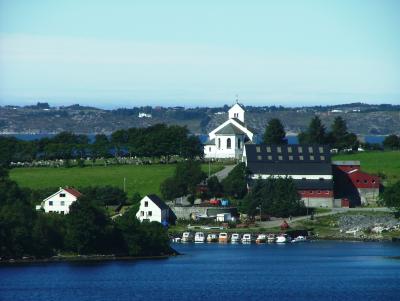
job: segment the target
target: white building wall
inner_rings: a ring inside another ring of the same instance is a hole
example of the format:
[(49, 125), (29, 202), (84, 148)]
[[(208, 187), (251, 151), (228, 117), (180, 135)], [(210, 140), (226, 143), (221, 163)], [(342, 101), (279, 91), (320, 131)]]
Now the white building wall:
[[(155, 221), (161, 223), (165, 218), (166, 220), (166, 212), (163, 212), (151, 199), (146, 196), (140, 201), (140, 207), (136, 215), (136, 216), (141, 222), (144, 220), (148, 220), (151, 222)], [(147, 201), (147, 205), (146, 207), (146, 203)]]
[(296, 180), (300, 180), (304, 178), (308, 180), (318, 180), (322, 178), (322, 179), (326, 180), (330, 180), (332, 179), (332, 175), (289, 175), (281, 175), (259, 174), (254, 174), (250, 177), (252, 177), (252, 179), (266, 179), (270, 177), (281, 177), (283, 178), (288, 176)]
[(243, 122), (244, 122), (244, 115), (245, 111), (237, 104), (236, 104), (228, 111), (229, 115), (229, 119), (234, 118), (236, 118)]
[[(55, 212), (64, 214), (68, 214), (70, 205), (77, 200), (77, 198), (64, 190), (61, 190), (54, 195), (43, 201), (42, 207), (46, 213)], [(66, 196), (62, 197), (63, 193)]]

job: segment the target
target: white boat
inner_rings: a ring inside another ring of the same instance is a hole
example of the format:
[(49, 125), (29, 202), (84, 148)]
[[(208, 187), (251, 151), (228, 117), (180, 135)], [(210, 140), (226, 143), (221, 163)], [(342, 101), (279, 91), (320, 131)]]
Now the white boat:
[(256, 239), (256, 243), (258, 244), (263, 243), (265, 243), (267, 239), (267, 236), (264, 234), (259, 234)]
[(227, 243), (229, 238), (228, 239), (228, 234), (224, 232), (222, 233), (220, 233), (218, 239), (220, 244), (221, 243)]
[(275, 234), (269, 234), (267, 237), (267, 239), (268, 243), (272, 243), (275, 242), (276, 238)]
[(291, 237), (286, 234), (282, 234), (276, 237), (276, 242), (279, 243), (284, 243), (289, 242), (291, 241)]
[(206, 238), (203, 232), (196, 232), (195, 235), (194, 239), (195, 243), (204, 243)]
[(193, 234), (190, 232), (184, 232), (182, 236), (182, 240), (180, 241), (185, 242), (192, 242), (193, 240)]
[(252, 242), (252, 239), (251, 234), (244, 234), (242, 237), (242, 243), (246, 244), (247, 242), (247, 244)]
[(216, 242), (218, 241), (218, 237), (217, 234), (211, 233), (212, 234), (208, 234), (207, 238), (207, 242)]
[(240, 234), (237, 233), (233, 233), (231, 237), (231, 243), (239, 243), (240, 241)]
[(299, 235), (301, 236), (298, 236), (292, 240), (293, 243), (298, 242), (303, 242), (307, 241), (307, 238), (305, 236)]

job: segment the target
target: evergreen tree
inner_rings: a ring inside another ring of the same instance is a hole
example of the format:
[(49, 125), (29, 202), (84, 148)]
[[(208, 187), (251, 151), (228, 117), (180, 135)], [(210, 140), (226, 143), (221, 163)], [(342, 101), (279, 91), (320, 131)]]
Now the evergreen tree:
[(318, 116), (315, 116), (311, 121), (308, 128), (305, 132), (300, 133), (299, 138), (299, 142), (302, 144), (322, 144), (326, 143), (326, 132), (325, 127)]
[(383, 145), (385, 149), (392, 149), (390, 150), (400, 149), (400, 137), (397, 136), (393, 134), (386, 137), (383, 142)]
[(278, 145), (287, 144), (286, 134), (283, 126), (280, 120), (276, 118), (274, 118), (269, 121), (267, 126), (266, 127), (265, 132), (263, 138), (263, 143), (266, 144), (276, 144)]
[(243, 198), (247, 192), (247, 181), (248, 171), (244, 163), (240, 163), (233, 168), (230, 172), (227, 177), (223, 179), (221, 183), (223, 187), (223, 191), (228, 195), (239, 199)]

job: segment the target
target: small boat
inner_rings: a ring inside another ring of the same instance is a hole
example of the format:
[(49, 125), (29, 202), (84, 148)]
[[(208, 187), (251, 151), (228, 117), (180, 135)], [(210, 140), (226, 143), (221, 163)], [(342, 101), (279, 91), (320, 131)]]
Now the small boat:
[(193, 240), (193, 234), (190, 232), (184, 232), (182, 236), (182, 237), (181, 241), (184, 242), (192, 242)]
[(258, 244), (265, 243), (267, 239), (266, 235), (264, 234), (259, 234), (256, 239), (256, 243)]
[(211, 233), (212, 234), (208, 234), (207, 238), (207, 242), (216, 242), (218, 241), (218, 237), (217, 234)]
[(220, 233), (219, 236), (218, 241), (219, 239), (219, 243), (227, 243), (228, 241), (228, 234), (224, 232), (222, 233)]
[(301, 236), (298, 236), (291, 241), (292, 243), (299, 242), (303, 242), (307, 241), (307, 238), (305, 236), (299, 235)]
[(206, 238), (203, 232), (196, 232), (195, 235), (194, 239), (195, 243), (204, 243)]
[(279, 243), (284, 243), (289, 242), (291, 241), (291, 237), (286, 234), (282, 234), (276, 237), (276, 242)]
[(275, 242), (276, 239), (275, 234), (269, 234), (267, 237), (267, 239), (268, 243), (272, 243)]
[(232, 233), (231, 239), (231, 243), (239, 243), (240, 241), (240, 234), (236, 233), (234, 233), (233, 235)]
[(242, 243), (244, 244), (248, 244), (252, 242), (252, 239), (251, 234), (244, 234), (242, 237)]

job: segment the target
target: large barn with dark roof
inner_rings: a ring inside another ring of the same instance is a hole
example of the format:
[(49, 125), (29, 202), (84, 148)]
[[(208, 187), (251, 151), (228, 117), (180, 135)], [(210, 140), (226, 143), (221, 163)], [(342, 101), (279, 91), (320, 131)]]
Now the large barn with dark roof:
[(250, 171), (252, 180), (259, 179), (265, 179), (269, 177), (290, 177), (294, 180), (302, 199), (307, 207), (333, 207), (334, 194), (333, 191), (333, 180), (330, 150), (327, 146), (317, 145), (276, 145), (254, 144), (246, 144), (243, 154), (243, 160)]

